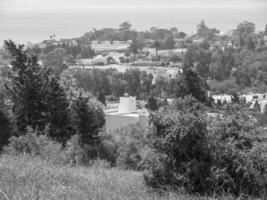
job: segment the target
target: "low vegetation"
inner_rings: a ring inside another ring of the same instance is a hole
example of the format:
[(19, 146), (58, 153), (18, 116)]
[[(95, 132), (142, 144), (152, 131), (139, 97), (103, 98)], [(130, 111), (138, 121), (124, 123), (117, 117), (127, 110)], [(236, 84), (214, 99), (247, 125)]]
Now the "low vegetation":
[[(4, 155), (0, 157), (0, 199), (7, 200), (17, 200), (21, 199), (30, 200), (36, 199), (57, 200), (71, 200), (75, 199), (80, 200), (86, 200), (90, 199), (95, 200), (125, 200), (129, 199), (158, 200), (212, 200), (213, 198), (200, 197), (169, 191), (161, 192), (153, 191), (147, 188), (143, 182), (142, 173), (133, 171), (122, 170), (106, 167), (105, 163), (95, 162), (90, 168), (82, 167), (73, 167), (69, 166), (55, 165), (46, 160), (41, 159), (36, 157), (34, 158), (27, 155), (21, 156), (10, 156)], [(221, 198), (226, 199), (230, 198)]]

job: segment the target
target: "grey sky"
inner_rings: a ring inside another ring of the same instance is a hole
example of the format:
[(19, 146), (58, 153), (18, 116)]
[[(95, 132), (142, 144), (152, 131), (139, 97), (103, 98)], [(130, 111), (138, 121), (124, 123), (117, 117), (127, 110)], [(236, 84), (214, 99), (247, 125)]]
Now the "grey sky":
[(33, 8), (34, 9), (47, 9), (70, 8), (78, 8), (100, 6), (98, 7), (118, 6), (122, 7), (135, 6), (189, 6), (195, 7), (208, 6), (224, 7), (229, 6), (229, 7), (236, 6), (267, 6), (267, 0), (0, 0), (0, 8), (23, 9)]

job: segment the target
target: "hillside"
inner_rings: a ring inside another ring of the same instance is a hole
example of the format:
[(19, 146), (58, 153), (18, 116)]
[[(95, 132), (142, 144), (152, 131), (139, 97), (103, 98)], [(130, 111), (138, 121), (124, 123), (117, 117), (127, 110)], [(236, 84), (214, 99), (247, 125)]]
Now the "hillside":
[(208, 199), (194, 196), (176, 194), (171, 192), (160, 195), (155, 192), (149, 192), (143, 183), (142, 174), (138, 172), (107, 168), (100, 165), (95, 165), (90, 168), (63, 166), (56, 166), (50, 163), (41, 160), (37, 158), (21, 157), (14, 157), (3, 155), (0, 159), (0, 199), (3, 200), (20, 199), (35, 200), (39, 199), (54, 200), (64, 200), (72, 199), (79, 200), (86, 200), (90, 199), (95, 200), (126, 200), (130, 199), (155, 200), (195, 200)]

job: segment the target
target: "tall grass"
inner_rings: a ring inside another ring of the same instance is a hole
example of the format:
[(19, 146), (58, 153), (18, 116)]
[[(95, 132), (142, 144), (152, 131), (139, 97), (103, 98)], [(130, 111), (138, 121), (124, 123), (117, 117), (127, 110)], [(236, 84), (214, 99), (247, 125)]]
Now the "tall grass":
[(58, 165), (37, 158), (33, 158), (26, 155), (22, 156), (18, 156), (2, 155), (0, 158), (0, 200), (85, 200), (157, 200), (200, 200), (208, 199), (210, 198), (205, 198), (168, 192), (163, 193), (148, 191), (143, 182), (142, 174), (138, 172), (107, 168), (101, 165), (101, 162), (89, 168)]

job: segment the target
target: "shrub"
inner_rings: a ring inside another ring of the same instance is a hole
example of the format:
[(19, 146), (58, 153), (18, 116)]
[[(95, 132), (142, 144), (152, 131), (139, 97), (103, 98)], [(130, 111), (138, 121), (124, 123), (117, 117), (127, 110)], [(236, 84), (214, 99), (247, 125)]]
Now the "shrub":
[(172, 188), (181, 187), (192, 193), (211, 194), (221, 194), (230, 193), (236, 196), (245, 196), (266, 197), (267, 185), (267, 152), (266, 137), (256, 126), (255, 121), (250, 112), (245, 110), (239, 105), (229, 105), (208, 123), (204, 118), (205, 117), (203, 107), (196, 100), (191, 97), (185, 97), (185, 99), (179, 99), (171, 105), (160, 108), (159, 111), (152, 114), (150, 119), (151, 125), (147, 139), (152, 151), (149, 155), (148, 165), (149, 170), (144, 177), (147, 184), (155, 188), (164, 187), (170, 187)]
[(207, 143), (207, 128), (206, 123), (203, 118), (203, 112), (201, 104), (191, 97), (187, 97), (184, 99), (179, 99), (171, 105), (160, 108), (158, 112), (151, 114), (150, 119), (151, 125), (147, 139), (149, 145), (152, 149), (152, 153), (149, 164), (149, 170), (144, 177), (147, 184), (155, 188), (166, 187), (165, 186), (174, 188), (179, 187), (185, 188), (188, 192), (195, 192), (204, 193), (210, 190), (210, 183), (209, 179), (210, 175), (209, 167), (210, 163), (209, 149)]
[(57, 163), (61, 162), (62, 147), (61, 144), (56, 142), (52, 140), (46, 135), (39, 135), (31, 128), (27, 128), (27, 131), (25, 135), (20, 136), (16, 137), (14, 136), (9, 139), (9, 143), (8, 146), (4, 147), (4, 151), (9, 154), (14, 155), (24, 154), (28, 154), (32, 156), (38, 156), (44, 159), (48, 160), (52, 162), (57, 162)]
[(43, 133), (38, 135), (38, 133), (32, 129), (28, 127), (26, 134), (21, 136), (15, 137), (16, 136), (11, 137), (9, 141), (9, 145), (4, 148), (4, 151), (9, 154), (14, 155), (27, 154), (33, 157), (39, 157), (48, 161), (56, 164), (71, 165), (93, 165), (94, 161), (99, 159), (106, 160), (102, 162), (108, 162), (114, 165), (116, 158), (116, 150), (112, 142), (105, 140), (101, 140), (100, 144), (96, 145), (80, 145), (80, 140), (79, 135), (75, 135), (70, 138), (66, 143), (64, 149), (61, 144), (53, 140), (47, 136), (44, 131)]
[(219, 81), (213, 80), (209, 80), (208, 83), (210, 87), (212, 93), (215, 94), (222, 94), (229, 93), (234, 90), (239, 91), (239, 88), (235, 81), (236, 80), (228, 79), (230, 80)]
[(67, 143), (64, 149), (63, 154), (63, 159), (65, 164), (78, 165), (83, 165), (87, 166), (92, 164), (95, 160), (103, 160), (103, 162), (107, 162), (111, 164), (108, 165), (112, 165), (115, 163), (116, 157), (116, 148), (113, 142), (106, 139), (105, 138), (101, 139), (101, 142), (97, 145), (80, 145), (80, 140), (79, 135), (74, 135)]
[(267, 187), (267, 168), (266, 149), (264, 138), (259, 130), (256, 126), (255, 121), (251, 116), (252, 115), (241, 108), (242, 107), (235, 105), (237, 106), (229, 106), (220, 118), (213, 119), (210, 131), (210, 144), (212, 151), (212, 158), (214, 162), (212, 168), (212, 172), (213, 184), (217, 191), (215, 192), (220, 193), (229, 192), (238, 196), (245, 194), (247, 195), (258, 196), (266, 195)]
[(128, 126), (119, 130), (115, 134), (116, 138), (115, 139), (118, 147), (117, 152), (117, 157), (116, 162), (117, 166), (122, 167), (120, 168), (128, 169), (139, 170), (143, 168), (141, 164), (141, 163), (144, 158), (143, 153), (144, 155), (145, 143), (145, 139), (146, 128), (143, 124), (139, 123), (137, 123)]
[(128, 143), (119, 148), (119, 153), (117, 160), (117, 165), (125, 169), (138, 169), (138, 165), (141, 160), (142, 159), (138, 149), (134, 142), (129, 142), (131, 143)]
[(101, 141), (99, 145), (98, 146), (98, 158), (102, 160), (106, 160), (108, 162), (112, 165), (114, 165), (116, 163), (117, 153), (117, 146), (115, 142), (112, 138), (106, 138), (104, 137)]

